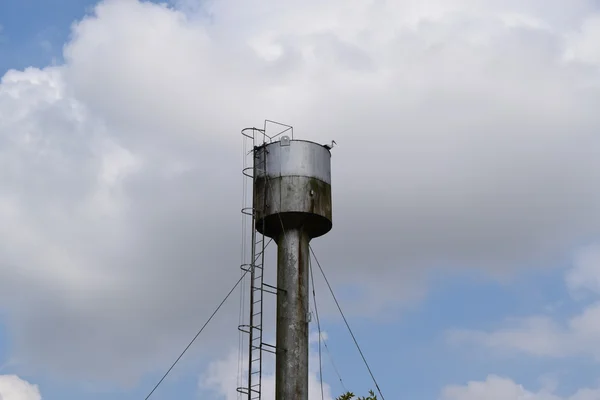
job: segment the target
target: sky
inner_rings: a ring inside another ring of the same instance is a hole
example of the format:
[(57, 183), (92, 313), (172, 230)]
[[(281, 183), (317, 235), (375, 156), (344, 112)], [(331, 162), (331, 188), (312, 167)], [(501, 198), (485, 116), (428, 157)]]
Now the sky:
[[(166, 3), (125, 0), (0, 0), (0, 385), (0, 400), (143, 399), (238, 279), (242, 253), (243, 143), (240, 130), (270, 119), (294, 126), (294, 137), (337, 145), (332, 152), (333, 230), (312, 243), (386, 399), (449, 400), (600, 400), (600, 123), (597, 117), (600, 98), (600, 4), (593, 0), (371, 0), (367, 1), (177, 0)], [(238, 289), (151, 399), (238, 400), (239, 311), (244, 292)], [(347, 389), (362, 395), (374, 386), (321, 278), (316, 274), (317, 304), (328, 350), (322, 354), (325, 399), (333, 399)], [(318, 328), (312, 318), (310, 399), (319, 399)], [(272, 359), (266, 361), (264, 400), (273, 399)], [(271, 248), (267, 258), (268, 279), (274, 280), (275, 258)]]

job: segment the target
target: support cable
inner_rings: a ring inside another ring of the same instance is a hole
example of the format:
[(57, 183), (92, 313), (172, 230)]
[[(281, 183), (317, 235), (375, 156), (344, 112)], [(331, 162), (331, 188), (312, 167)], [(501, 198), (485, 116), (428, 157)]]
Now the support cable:
[[(240, 331), (238, 335), (238, 351), (237, 386), (240, 387), (243, 382), (242, 374), (243, 376), (243, 355), (244, 337), (243, 332)], [(244, 302), (246, 296), (245, 285), (241, 285), (240, 296), (239, 310), (238, 321), (238, 326), (243, 324), (243, 311), (245, 308), (245, 300)], [(241, 397), (238, 393), (238, 399)]]
[(148, 400), (151, 396), (162, 383), (172, 370), (175, 366), (204, 330), (221, 308), (231, 295), (236, 289), (242, 281), (248, 272), (246, 271), (238, 280), (236, 283), (217, 307), (205, 323), (200, 329), (174, 362), (150, 392), (145, 398), (145, 400)]
[(328, 353), (329, 359), (336, 374), (343, 390), (345, 393), (349, 391), (348, 390), (344, 383), (340, 373), (333, 359), (333, 357), (330, 351), (326, 340), (323, 340), (323, 344), (327, 353)]
[[(334, 371), (337, 377), (344, 392), (348, 392), (348, 390), (334, 361), (333, 356), (329, 348), (325, 339), (321, 339), (321, 335), (320, 318), (318, 314), (318, 308), (316, 296), (316, 291), (314, 282), (314, 278), (312, 266), (312, 260), (309, 260), (310, 276), (311, 276), (313, 301), (317, 322), (319, 333), (319, 344), (323, 346), (328, 355), (329, 360)], [(319, 354), (319, 363), (321, 369), (322, 367), (321, 358), (321, 354)]]
[(309, 256), (309, 271), (311, 282), (314, 306), (317, 324), (318, 330), (318, 349), (319, 369), (319, 373), (321, 396), (322, 400), (324, 400), (323, 375), (322, 366), (322, 354), (321, 343), (322, 337), (320, 321), (316, 299), (316, 295), (314, 281), (314, 276), (312, 266), (312, 262)]
[(350, 334), (356, 346), (367, 369), (372, 379), (381, 398), (381, 400), (385, 400), (380, 388), (368, 363), (348, 322), (344, 314), (326, 275), (317, 258), (312, 246), (309, 245), (310, 252), (311, 252), (322, 274), (332, 296), (339, 311)]

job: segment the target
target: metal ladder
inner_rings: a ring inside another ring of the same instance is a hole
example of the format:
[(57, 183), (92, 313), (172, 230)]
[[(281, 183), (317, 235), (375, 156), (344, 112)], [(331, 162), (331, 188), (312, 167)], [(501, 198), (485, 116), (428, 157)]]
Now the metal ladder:
[[(248, 346), (248, 372), (246, 386), (237, 388), (238, 393), (246, 395), (248, 400), (260, 400), (262, 392), (262, 358), (265, 347), (273, 347), (263, 343), (263, 300), (265, 289), (264, 278), (264, 266), (266, 243), (265, 237), (256, 230), (256, 219), (254, 203), (252, 207), (242, 209), (242, 213), (251, 218), (251, 254), (250, 263), (241, 264), (241, 269), (250, 275), (249, 324), (238, 326), (239, 330), (249, 335)], [(252, 186), (254, 191), (254, 172), (256, 168), (256, 154), (253, 154), (253, 166), (244, 168), (242, 172), (248, 178), (252, 179)], [(243, 136), (251, 139), (254, 146), (255, 131), (262, 131), (255, 128), (249, 128), (242, 131)]]

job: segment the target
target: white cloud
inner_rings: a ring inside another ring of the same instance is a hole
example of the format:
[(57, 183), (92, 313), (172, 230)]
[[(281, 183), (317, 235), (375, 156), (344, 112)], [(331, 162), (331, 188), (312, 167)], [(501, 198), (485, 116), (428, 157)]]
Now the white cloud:
[(14, 375), (0, 375), (0, 400), (41, 400), (42, 398), (38, 386), (27, 382)]
[(582, 389), (570, 396), (564, 397), (556, 395), (551, 390), (543, 389), (538, 392), (531, 392), (509, 379), (493, 375), (489, 375), (485, 381), (472, 381), (463, 386), (455, 385), (444, 387), (440, 400), (597, 400), (600, 396), (600, 390)]
[[(357, 294), (357, 303), (373, 310), (424, 294), (423, 277), (432, 267), (468, 267), (503, 273), (549, 263), (600, 232), (600, 168), (598, 128), (598, 70), (588, 66), (593, 57), (585, 45), (596, 32), (586, 27), (595, 15), (592, 1), (476, 1), (460, 0), (376, 2), (285, 2), (224, 0), (207, 3), (183, 2), (188, 13), (134, 0), (108, 0), (97, 6), (95, 14), (76, 24), (66, 49), (64, 66), (8, 72), (0, 87), (0, 297), (8, 313), (7, 326), (16, 343), (15, 356), (23, 365), (70, 377), (79, 375), (95, 379), (134, 379), (150, 369), (161, 368), (195, 331), (237, 277), (240, 180), (239, 129), (270, 118), (293, 124), (299, 138), (339, 142), (334, 152), (334, 231), (314, 244), (334, 283), (361, 283), (366, 299)], [(236, 331), (226, 312), (204, 339), (202, 351), (210, 351), (212, 341), (233, 339)]]
[[(208, 366), (207, 370), (200, 380), (200, 389), (206, 390), (210, 390), (222, 400), (239, 400), (239, 395), (236, 391), (237, 386), (245, 386), (247, 371), (247, 356), (243, 355), (241, 366), (238, 352), (233, 350), (224, 358), (213, 362)], [(265, 400), (275, 400), (275, 378), (273, 364), (273, 359), (265, 352), (263, 373), (262, 384), (262, 398)], [(309, 399), (321, 399), (321, 387), (318, 369), (318, 355), (311, 351), (309, 366)], [(323, 392), (324, 400), (332, 400), (331, 388), (325, 381), (323, 384)], [(314, 343), (318, 338), (318, 334), (312, 334), (309, 342)], [(242, 381), (237, 380), (240, 372), (243, 379)]]
[(577, 252), (575, 261), (573, 267), (568, 270), (565, 278), (568, 287), (573, 295), (577, 296), (584, 293), (600, 294), (600, 246), (590, 246)]
[(586, 20), (578, 31), (569, 35), (568, 46), (568, 50), (565, 55), (568, 60), (573, 60), (595, 66), (600, 66), (600, 52), (594, 44), (595, 39), (600, 35), (600, 15), (594, 15)]
[(583, 304), (580, 312), (565, 321), (561, 321), (546, 315), (538, 315), (507, 321), (506, 327), (493, 331), (458, 330), (450, 333), (450, 339), (461, 341), (473, 341), (495, 349), (506, 351), (507, 349), (536, 356), (561, 357), (580, 356), (593, 357), (596, 361), (600, 361), (600, 303), (597, 298), (600, 293), (600, 251), (598, 246), (591, 246), (580, 251), (575, 258), (574, 266), (566, 272), (566, 283), (572, 294), (578, 297), (583, 293), (592, 294), (594, 302)]

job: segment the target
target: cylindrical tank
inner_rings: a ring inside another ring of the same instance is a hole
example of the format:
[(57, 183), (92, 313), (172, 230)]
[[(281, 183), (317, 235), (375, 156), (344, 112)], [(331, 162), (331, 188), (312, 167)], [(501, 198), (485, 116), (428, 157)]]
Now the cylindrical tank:
[(286, 229), (302, 228), (312, 239), (325, 234), (332, 229), (331, 169), (331, 154), (329, 149), (320, 144), (302, 140), (291, 140), (287, 136), (278, 141), (255, 148), (254, 177), (254, 201), (256, 216), (256, 230), (275, 239), (282, 233), (282, 225)]

